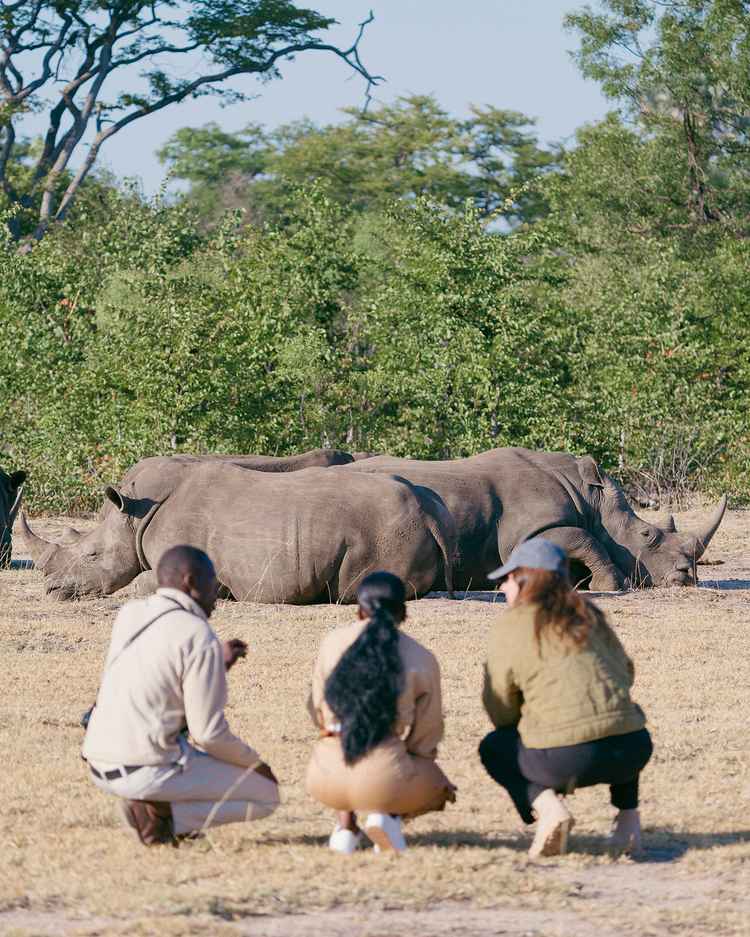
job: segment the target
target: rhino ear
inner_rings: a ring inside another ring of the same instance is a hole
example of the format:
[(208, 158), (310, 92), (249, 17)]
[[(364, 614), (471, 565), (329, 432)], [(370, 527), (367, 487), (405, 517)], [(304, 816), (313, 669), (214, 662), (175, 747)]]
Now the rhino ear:
[(594, 459), (590, 456), (585, 456), (578, 459), (579, 473), (583, 482), (591, 486), (604, 487), (604, 483), (598, 466)]
[(10, 474), (10, 484), (12, 490), (17, 490), (26, 480), (28, 474), (24, 471), (17, 471)]
[(113, 504), (120, 513), (129, 513), (130, 498), (122, 494), (113, 486), (106, 486), (105, 491), (106, 498)]

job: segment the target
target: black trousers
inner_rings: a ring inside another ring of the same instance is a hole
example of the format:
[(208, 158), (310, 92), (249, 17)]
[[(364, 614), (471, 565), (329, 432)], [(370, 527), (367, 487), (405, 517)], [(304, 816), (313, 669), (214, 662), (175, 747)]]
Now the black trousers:
[(506, 789), (523, 821), (531, 824), (534, 820), (530, 805), (544, 789), (550, 788), (559, 793), (572, 793), (576, 788), (604, 784), (610, 785), (611, 803), (620, 810), (638, 808), (639, 775), (651, 757), (653, 748), (649, 732), (645, 729), (623, 735), (611, 736), (576, 745), (544, 749), (525, 748), (516, 727), (496, 729), (485, 737), (478, 748), (484, 768), (496, 782)]

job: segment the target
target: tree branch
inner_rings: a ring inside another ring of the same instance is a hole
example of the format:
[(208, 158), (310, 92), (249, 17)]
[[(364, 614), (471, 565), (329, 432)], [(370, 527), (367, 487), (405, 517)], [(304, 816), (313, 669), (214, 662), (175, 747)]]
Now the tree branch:
[[(63, 219), (106, 141), (132, 123), (186, 99), (210, 92), (233, 77), (274, 73), (277, 62), (303, 52), (320, 51), (335, 55), (367, 81), (364, 111), (372, 99), (371, 90), (384, 78), (369, 73), (358, 52), (367, 27), (375, 19), (372, 11), (359, 25), (353, 44), (345, 49), (311, 38), (310, 30), (330, 22), (308, 10), (296, 11), (300, 17), (289, 24), (271, 17), (246, 37), (232, 21), (228, 26), (205, 17), (183, 44), (169, 42), (167, 35), (146, 32), (151, 27), (191, 30), (185, 23), (165, 21), (157, 15), (158, 0), (147, 3), (120, 0), (101, 6), (100, 11), (109, 10), (108, 22), (98, 25), (74, 2), (54, 4), (49, 0), (20, 0), (2, 5), (5, 11), (24, 11), (23, 23), (10, 25), (11, 35), (6, 31), (7, 48), (0, 48), (0, 91), (11, 105), (20, 105), (60, 73), (68, 46), (75, 45), (83, 55), (74, 75), (59, 92), (59, 99), (50, 110), (43, 148), (32, 173), (31, 186), (24, 199), (41, 189), (41, 204), (34, 239), (41, 239), (53, 221)], [(188, 81), (171, 80), (156, 68), (149, 74), (152, 89), (145, 99), (128, 101), (124, 94), (113, 107), (99, 102), (104, 82), (114, 71), (159, 56), (183, 55), (201, 49), (213, 56), (217, 71)], [(55, 192), (89, 126), (94, 112), (98, 114), (95, 137), (81, 166), (68, 184), (55, 211)], [(13, 62), (13, 55), (32, 50), (45, 50), (36, 76), (27, 84)], [(0, 171), (7, 167), (15, 141), (14, 129), (9, 128), (2, 140)], [(40, 18), (47, 7), (59, 17), (53, 26)], [(104, 115), (114, 110), (129, 111), (106, 125)], [(73, 122), (60, 136), (65, 115)], [(272, 45), (286, 38), (288, 44), (274, 51)], [(23, 43), (24, 36), (31, 31), (30, 42)], [(142, 10), (147, 18), (139, 19)]]
[(14, 127), (9, 120), (4, 126), (4, 138), (2, 147), (0, 150), (0, 180), (3, 190), (11, 201), (15, 203), (17, 200), (17, 195), (7, 178), (7, 168), (15, 143), (16, 136)]

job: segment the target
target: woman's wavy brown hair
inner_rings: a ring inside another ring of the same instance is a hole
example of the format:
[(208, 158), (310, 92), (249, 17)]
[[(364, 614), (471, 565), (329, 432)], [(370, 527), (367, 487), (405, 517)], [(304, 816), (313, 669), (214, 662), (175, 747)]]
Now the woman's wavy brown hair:
[(539, 644), (544, 633), (551, 633), (580, 647), (587, 643), (591, 628), (606, 625), (605, 616), (595, 604), (573, 589), (568, 576), (545, 570), (527, 567), (520, 567), (512, 573), (520, 588), (517, 603), (536, 605), (535, 624), (535, 635)]

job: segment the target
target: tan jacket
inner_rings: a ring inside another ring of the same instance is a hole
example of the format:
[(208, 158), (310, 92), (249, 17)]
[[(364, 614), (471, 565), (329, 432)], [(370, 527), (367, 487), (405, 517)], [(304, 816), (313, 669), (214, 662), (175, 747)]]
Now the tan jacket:
[[(404, 686), (397, 703), (397, 719), (392, 731), (395, 735), (403, 738), (407, 751), (414, 755), (436, 759), (438, 743), (442, 740), (444, 728), (439, 666), (433, 654), (406, 633), (399, 634), (399, 650), (403, 664)], [(366, 626), (366, 622), (358, 621), (351, 625), (337, 629), (324, 637), (314, 669), (311, 694), (308, 703), (308, 709), (316, 727), (334, 731), (337, 726), (336, 717), (327, 705), (324, 698), (325, 682), (341, 657)]]
[(645, 717), (641, 709), (631, 701), (629, 691), (634, 679), (634, 669), (618, 638), (608, 625), (592, 629), (586, 646), (580, 648), (553, 635), (543, 635), (540, 648), (534, 633), (535, 606), (524, 605), (503, 613), (491, 631), (486, 665), (483, 698), (485, 709), (496, 727), (517, 725), (524, 745), (534, 749), (567, 746), (639, 730), (645, 725)]
[[(129, 601), (119, 612), (114, 622), (111, 641), (96, 705), (84, 738), (83, 756), (94, 765), (159, 765), (177, 762), (181, 755), (178, 733), (187, 725), (194, 744), (219, 760), (243, 767), (252, 767), (261, 761), (257, 752), (230, 731), (224, 713), (227, 697), (227, 682), (222, 648), (203, 611), (189, 596), (178, 590), (160, 587), (151, 597)], [(176, 602), (182, 609), (163, 616), (140, 635), (114, 659), (129, 637), (161, 611), (174, 607)]]

